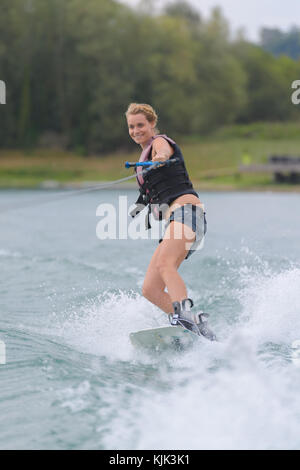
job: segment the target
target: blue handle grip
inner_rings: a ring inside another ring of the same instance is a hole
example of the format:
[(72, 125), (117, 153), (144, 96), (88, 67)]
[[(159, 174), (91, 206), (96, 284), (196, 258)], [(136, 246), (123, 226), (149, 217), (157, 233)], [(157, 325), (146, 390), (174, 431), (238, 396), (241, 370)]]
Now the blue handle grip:
[(125, 162), (125, 167), (128, 168), (141, 166), (142, 167), (147, 167), (164, 165), (168, 165), (173, 164), (177, 162), (177, 159), (175, 158), (171, 159), (162, 161), (158, 161), (136, 162)]
[(126, 162), (125, 165), (126, 168), (137, 167), (137, 166), (148, 167), (153, 165), (158, 162)]

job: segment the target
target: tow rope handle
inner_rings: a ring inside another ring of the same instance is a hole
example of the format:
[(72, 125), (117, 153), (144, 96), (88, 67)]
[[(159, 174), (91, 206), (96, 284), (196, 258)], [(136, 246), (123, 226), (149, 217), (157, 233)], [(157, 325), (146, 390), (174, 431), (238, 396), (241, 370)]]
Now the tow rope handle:
[(163, 165), (167, 166), (175, 163), (179, 160), (175, 158), (173, 159), (171, 159), (162, 161), (158, 161), (152, 162), (153, 161), (145, 162), (125, 162), (125, 168), (135, 168), (140, 166), (141, 167), (155, 167)]

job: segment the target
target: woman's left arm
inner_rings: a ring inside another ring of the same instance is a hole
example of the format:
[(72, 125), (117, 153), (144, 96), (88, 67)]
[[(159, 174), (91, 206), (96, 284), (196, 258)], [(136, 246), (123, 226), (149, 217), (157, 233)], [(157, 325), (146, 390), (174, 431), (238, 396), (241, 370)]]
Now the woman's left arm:
[(154, 141), (152, 145), (152, 161), (163, 161), (167, 160), (173, 155), (174, 151), (174, 150), (171, 146), (167, 141), (167, 140), (162, 137), (157, 137)]

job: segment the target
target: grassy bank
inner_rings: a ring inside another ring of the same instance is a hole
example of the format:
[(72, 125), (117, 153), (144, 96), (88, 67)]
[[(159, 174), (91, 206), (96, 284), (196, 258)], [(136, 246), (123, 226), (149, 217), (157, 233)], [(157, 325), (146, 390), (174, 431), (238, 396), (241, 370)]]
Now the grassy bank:
[[(296, 190), (298, 186), (290, 185), (274, 185), (272, 175), (264, 174), (240, 174), (238, 168), (240, 163), (263, 163), (267, 161), (268, 156), (273, 154), (282, 155), (300, 155), (300, 133), (298, 124), (281, 124), (257, 123), (246, 126), (233, 126), (222, 129), (213, 135), (204, 137), (190, 137), (180, 142), (191, 178), (198, 187), (205, 189), (264, 189), (275, 188)], [(14, 150), (0, 150), (0, 188), (31, 188), (38, 187), (46, 181), (51, 181), (63, 184), (71, 183), (75, 184), (90, 181), (108, 181), (117, 179), (130, 175), (132, 171), (124, 169), (124, 164), (126, 160), (134, 161), (138, 159), (139, 151), (130, 154), (126, 153), (117, 153), (98, 156), (82, 157), (70, 152), (47, 149), (36, 149), (26, 153)]]

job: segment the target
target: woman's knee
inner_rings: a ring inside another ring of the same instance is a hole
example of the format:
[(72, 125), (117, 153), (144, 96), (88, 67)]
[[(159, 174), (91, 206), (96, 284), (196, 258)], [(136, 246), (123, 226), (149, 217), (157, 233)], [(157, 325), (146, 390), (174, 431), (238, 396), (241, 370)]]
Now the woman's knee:
[(150, 284), (149, 284), (145, 282), (144, 283), (142, 287), (142, 295), (149, 300), (151, 297), (151, 292), (153, 293), (153, 289), (151, 290), (151, 288)]
[(157, 269), (154, 277), (152, 276), (148, 278), (146, 277), (143, 284), (142, 289), (142, 295), (149, 300), (153, 299), (159, 293), (164, 292), (165, 286), (165, 284), (159, 273)]

